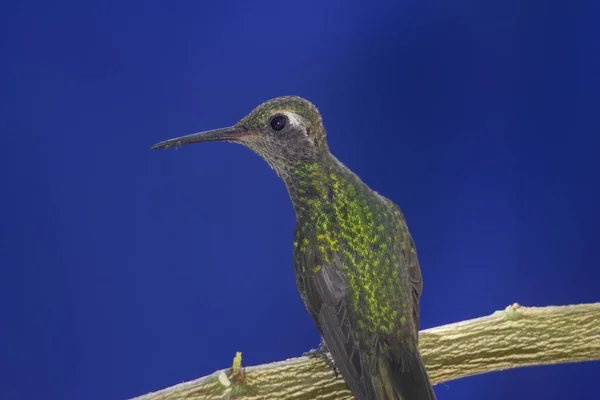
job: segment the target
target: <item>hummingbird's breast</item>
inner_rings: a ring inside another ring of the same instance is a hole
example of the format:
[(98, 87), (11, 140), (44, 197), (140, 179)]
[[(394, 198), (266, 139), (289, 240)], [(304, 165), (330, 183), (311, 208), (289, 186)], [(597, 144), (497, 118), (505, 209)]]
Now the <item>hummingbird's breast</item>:
[(406, 278), (402, 267), (401, 252), (406, 230), (398, 208), (389, 201), (368, 188), (359, 178), (346, 168), (329, 167), (316, 164), (303, 167), (303, 175), (310, 178), (297, 181), (294, 204), (298, 218), (297, 232), (294, 251), (299, 255), (310, 251), (315, 253), (315, 262), (308, 271), (299, 272), (316, 275), (326, 273), (323, 269), (333, 269), (343, 274), (347, 288), (345, 297), (358, 325), (374, 333), (387, 333), (395, 331), (398, 325), (406, 324), (404, 311), (408, 298), (403, 283)]

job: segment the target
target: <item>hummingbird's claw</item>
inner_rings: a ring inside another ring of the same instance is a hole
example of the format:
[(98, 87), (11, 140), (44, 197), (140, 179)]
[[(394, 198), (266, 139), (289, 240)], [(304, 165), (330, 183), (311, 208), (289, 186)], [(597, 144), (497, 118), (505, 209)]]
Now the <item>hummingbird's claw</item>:
[(334, 373), (336, 377), (339, 377), (339, 371), (335, 364), (335, 362), (331, 356), (328, 348), (326, 343), (322, 337), (321, 341), (317, 349), (312, 349), (302, 354), (304, 356), (314, 358), (321, 358)]

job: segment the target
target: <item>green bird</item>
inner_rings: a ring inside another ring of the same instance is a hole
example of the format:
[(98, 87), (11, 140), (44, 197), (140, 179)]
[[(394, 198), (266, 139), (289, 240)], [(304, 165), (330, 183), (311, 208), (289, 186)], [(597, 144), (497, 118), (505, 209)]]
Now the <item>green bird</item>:
[(189, 135), (158, 143), (151, 149), (164, 149), (197, 142), (226, 141), (244, 145), (262, 157), (285, 183), (294, 208), (297, 221), (293, 251), (296, 284), (305, 305), (313, 319), (335, 364), (353, 395), (359, 400), (389, 399), (420, 400), (436, 398), (418, 349), (419, 301), (422, 291), (422, 278), (415, 245), (402, 212), (396, 204), (372, 190), (355, 174), (330, 153), (321, 114), (311, 102), (297, 96), (285, 96), (266, 101), (233, 126)]

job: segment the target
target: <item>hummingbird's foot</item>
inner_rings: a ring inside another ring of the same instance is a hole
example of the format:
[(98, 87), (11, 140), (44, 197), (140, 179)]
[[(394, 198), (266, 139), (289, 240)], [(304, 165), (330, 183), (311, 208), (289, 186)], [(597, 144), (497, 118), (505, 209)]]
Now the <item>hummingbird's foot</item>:
[(328, 347), (323, 338), (321, 338), (320, 346), (316, 349), (311, 349), (310, 351), (303, 353), (303, 356), (314, 358), (316, 357), (322, 359), (327, 365), (334, 373), (337, 379), (339, 376), (339, 371), (336, 366), (334, 361), (330, 354)]

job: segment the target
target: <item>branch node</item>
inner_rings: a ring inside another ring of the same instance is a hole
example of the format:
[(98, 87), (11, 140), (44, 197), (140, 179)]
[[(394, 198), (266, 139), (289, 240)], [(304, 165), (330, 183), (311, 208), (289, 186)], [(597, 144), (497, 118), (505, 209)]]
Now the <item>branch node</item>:
[(234, 357), (232, 366), (230, 370), (230, 375), (231, 379), (235, 384), (239, 385), (243, 385), (245, 380), (245, 373), (242, 367), (242, 352), (236, 352), (236, 356)]
[(522, 312), (522, 308), (519, 303), (513, 303), (513, 304), (506, 307), (505, 310), (499, 312), (504, 319), (508, 321), (515, 321), (519, 319), (522, 315), (521, 310)]
[(226, 388), (229, 388), (231, 385), (231, 383), (229, 379), (226, 374), (222, 371), (218, 374), (218, 379), (219, 383)]

